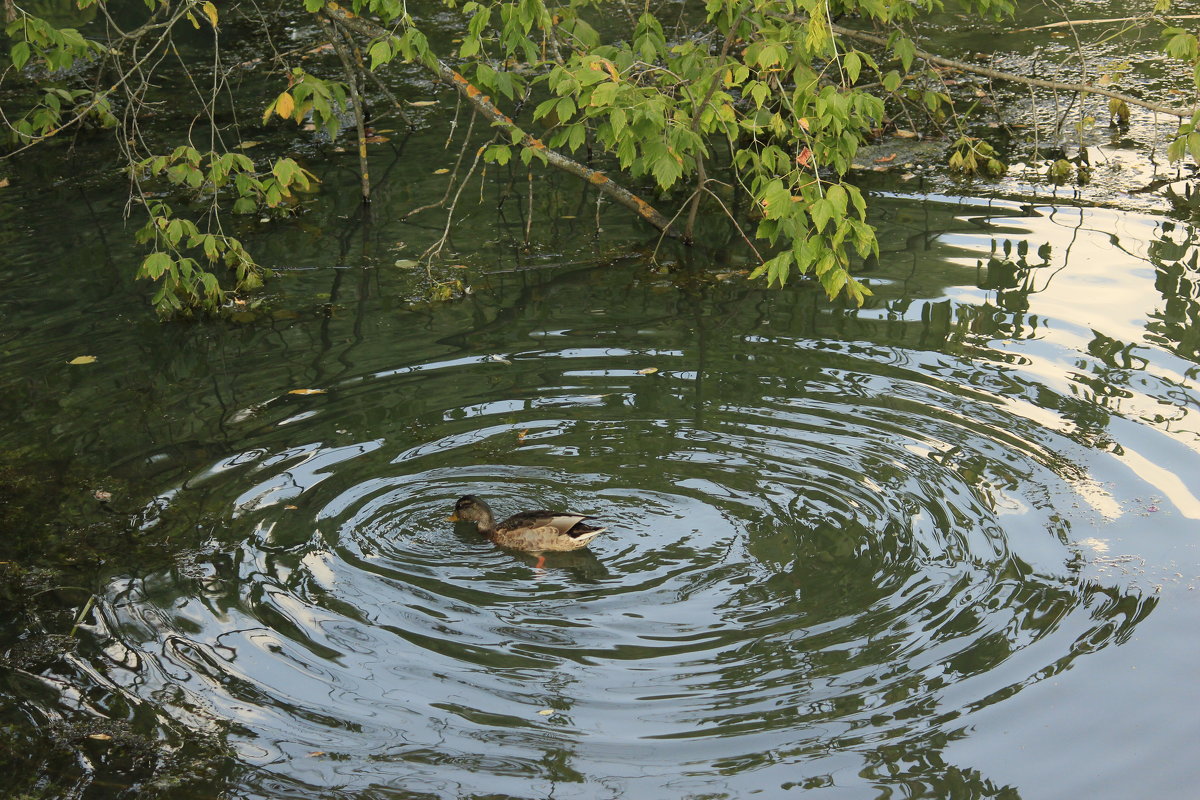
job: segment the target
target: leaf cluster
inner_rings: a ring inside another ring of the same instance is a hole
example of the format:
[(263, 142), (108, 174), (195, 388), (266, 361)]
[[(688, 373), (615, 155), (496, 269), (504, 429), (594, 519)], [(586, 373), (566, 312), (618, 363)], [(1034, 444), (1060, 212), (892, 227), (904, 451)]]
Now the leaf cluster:
[[(399, 61), (420, 65), (461, 91), (485, 95), (513, 116), (493, 119), (500, 134), (482, 149), (482, 160), (498, 165), (554, 162), (559, 153), (596, 155), (609, 174), (678, 207), (674, 224), (691, 240), (699, 212), (724, 215), (759, 258), (751, 276), (779, 286), (800, 274), (816, 277), (828, 294), (861, 303), (870, 290), (850, 274), (854, 262), (879, 252), (864, 196), (848, 177), (860, 143), (887, 125), (895, 108), (918, 110), (936, 125), (956, 113), (944, 82), (912, 40), (911, 22), (947, 9), (941, 0), (712, 0), (670, 14), (618, 0), (441, 0), (462, 17), (453, 70), (440, 60), (403, 0), (347, 0), (336, 7), (321, 0), (298, 0), (327, 24), (334, 8), (385, 24), (361, 47), (370, 70), (382, 70)], [(136, 37), (163, 31), (135, 65), (110, 43), (91, 42), (74, 29), (57, 27), (20, 9), (4, 29), (13, 73), (38, 84), (27, 110), (5, 115), (10, 141), (26, 147), (75, 124), (118, 125), (112, 104), (116, 87), (96, 79), (85, 87), (63, 79), (72, 70), (106, 60), (127, 76), (136, 74), (154, 48), (168, 49), (170, 27), (184, 20), (216, 30), (221, 21), (216, 4), (197, 0), (143, 0), (151, 13)], [(173, 215), (165, 203), (145, 202), (150, 218), (140, 237), (155, 247), (139, 274), (161, 284), (154, 300), (160, 311), (214, 307), (227, 295), (211, 266), (222, 263), (233, 272), (233, 292), (255, 287), (264, 273), (235, 240)], [(212, 199), (211, 220), (221, 206), (240, 214), (284, 206), (316, 179), (288, 158), (259, 169), (244, 153), (199, 152), (186, 145), (164, 155), (129, 155), (134, 174)], [(362, 84), (348, 64), (340, 81), (293, 66), (281, 74), (287, 87), (264, 100), (263, 125), (276, 118), (311, 124), (336, 138)], [(949, 153), (949, 169), (968, 175), (998, 176), (1006, 167), (990, 143), (960, 134)], [(1163, 52), (1188, 66), (1200, 90), (1200, 40), (1185, 28), (1166, 28)], [(1200, 112), (1180, 126), (1168, 150), (1171, 159), (1200, 158)], [(997, 19), (1013, 14), (1013, 0), (959, 0), (956, 6), (976, 16)], [(1128, 121), (1130, 106), (1115, 97), (1109, 106), (1110, 120)], [(855, 22), (857, 32), (839, 28), (834, 17)], [(1048, 177), (1061, 180), (1067, 173), (1057, 164)], [(80, 0), (80, 8), (107, 0)], [(124, 129), (121, 142), (136, 141)]]

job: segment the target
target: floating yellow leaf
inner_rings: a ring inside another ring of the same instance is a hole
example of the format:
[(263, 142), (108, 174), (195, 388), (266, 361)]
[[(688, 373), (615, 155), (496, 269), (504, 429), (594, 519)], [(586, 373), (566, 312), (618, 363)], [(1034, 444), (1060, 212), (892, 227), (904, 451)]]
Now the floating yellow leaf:
[(298, 510), (298, 506), (294, 505), (285, 505), (284, 508), (286, 510)]
[(537, 711), (538, 715), (547, 716), (551, 715), (555, 713), (555, 709), (546, 708), (548, 709), (544, 709)]
[(286, 118), (290, 118), (294, 110), (295, 106), (294, 98), (288, 91), (284, 91), (278, 96), (275, 106), (276, 113), (281, 117)]
[(316, 395), (327, 394), (326, 390), (320, 389), (293, 389), (288, 392), (288, 394), (297, 395)]
[(203, 12), (210, 22), (213, 27), (216, 28), (218, 24), (218, 14), (216, 6), (211, 1), (207, 1), (201, 7)]
[(649, 367), (642, 369), (638, 370), (638, 374), (644, 375), (648, 375), (653, 374), (658, 372), (658, 369), (654, 367)]
[(79, 356), (67, 362), (71, 365), (81, 365), (93, 363), (97, 361), (97, 357), (93, 355), (82, 355), (84, 356)]
[(0, 178), (0, 188), (5, 188), (9, 186), (10, 182), (8, 178)]
[(523, 429), (517, 433), (517, 439), (518, 443), (523, 442), (526, 437), (528, 433), (528, 429)]
[(314, 751), (307, 753), (307, 757), (317, 757), (325, 755), (325, 751), (321, 751), (317, 750), (319, 751)]
[(237, 145), (237, 148), (243, 150), (252, 148), (257, 146), (261, 143), (257, 141), (243, 141)]
[(112, 739), (111, 735), (103, 733), (98, 733), (89, 735), (88, 738), (95, 740), (107, 741)]
[(449, 173), (447, 172), (451, 171), (447, 168), (441, 168), (434, 171), (433, 174), (437, 175)]
[(422, 100), (424, 101), (409, 101), (409, 105), (412, 107), (427, 107), (436, 105), (437, 101)]
[(910, 139), (911, 138), (916, 138), (920, 135), (913, 131), (902, 129), (898, 129), (894, 131), (894, 135), (898, 138)]

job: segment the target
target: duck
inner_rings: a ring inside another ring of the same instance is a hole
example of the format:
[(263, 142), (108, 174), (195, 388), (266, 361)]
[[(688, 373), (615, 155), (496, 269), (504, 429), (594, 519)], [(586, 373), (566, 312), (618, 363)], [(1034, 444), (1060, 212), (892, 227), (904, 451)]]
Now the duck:
[(466, 495), (457, 500), (451, 521), (473, 522), (483, 536), (495, 544), (506, 548), (533, 553), (552, 551), (570, 551), (584, 548), (596, 537), (606, 531), (607, 527), (596, 527), (585, 523), (589, 516), (571, 512), (540, 510), (518, 512), (497, 524), (492, 509), (484, 500), (472, 495)]

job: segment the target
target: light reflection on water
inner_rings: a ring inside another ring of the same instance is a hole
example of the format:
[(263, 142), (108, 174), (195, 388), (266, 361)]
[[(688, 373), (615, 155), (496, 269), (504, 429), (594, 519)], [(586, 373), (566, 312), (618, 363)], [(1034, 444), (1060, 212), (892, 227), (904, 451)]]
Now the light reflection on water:
[[(1077, 786), (1072, 775), (1025, 786), (998, 736), (976, 726), (998, 716), (1017, 734), (1054, 725), (1058, 710), (1015, 721), (1004, 712), (1130, 644), (1200, 572), (1194, 549), (1179, 545), (1199, 518), (1196, 366), (1184, 349), (1188, 300), (1153, 342), (1146, 328), (1162, 310), (1147, 256), (1164, 223), (1108, 213), (991, 206), (943, 211), (949, 233), (921, 238), (899, 203), (880, 240), (908, 243), (885, 255), (878, 304), (855, 314), (832, 311), (800, 290), (786, 297), (727, 283), (681, 287), (624, 266), (605, 282), (583, 274), (516, 275), (442, 310), (437, 337), (413, 329), (316, 386), (326, 394), (288, 396), (292, 384), (245, 392), (223, 412), (221, 447), (186, 460), (147, 524), (178, 527), (216, 518), (207, 548), (187, 569), (111, 580), (86, 663), (188, 725), (225, 727), (250, 772), (246, 794), (272, 797), (731, 796), (833, 787), (862, 798), (894, 786), (920, 796), (1058, 796)], [(554, 505), (594, 513), (612, 528), (587, 551), (534, 558), (500, 550), (445, 521), (457, 496), (484, 495), (502, 512)], [(1069, 717), (1096, 697), (1085, 693), (1061, 712)]]

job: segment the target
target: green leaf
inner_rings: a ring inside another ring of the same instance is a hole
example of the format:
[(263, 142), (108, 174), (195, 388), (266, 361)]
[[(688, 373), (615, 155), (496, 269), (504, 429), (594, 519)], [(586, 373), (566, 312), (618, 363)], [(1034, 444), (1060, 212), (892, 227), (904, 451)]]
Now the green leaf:
[(843, 65), (850, 83), (853, 84), (857, 82), (861, 71), (862, 63), (862, 59), (856, 51), (851, 51), (844, 56)]
[(368, 51), (371, 61), (370, 69), (374, 71), (381, 65), (390, 62), (394, 55), (391, 42), (387, 40), (380, 40), (371, 45)]
[(139, 271), (139, 276), (157, 280), (174, 266), (174, 262), (170, 255), (164, 252), (157, 251), (148, 255), (143, 261)]
[(20, 41), (13, 45), (10, 52), (11, 61), (16, 69), (21, 69), (29, 60), (31, 53), (29, 42)]
[(503, 166), (510, 162), (512, 153), (511, 146), (496, 144), (491, 144), (486, 149), (484, 155), (485, 160), (493, 162)]
[(808, 211), (813, 223), (813, 229), (818, 233), (823, 231), (827, 224), (834, 214), (834, 209), (831, 203), (827, 199), (823, 198), (815, 201), (808, 207)]
[(615, 99), (620, 86), (616, 83), (609, 81), (604, 83), (597, 85), (593, 91), (589, 100), (589, 105), (598, 107), (611, 105)]
[(906, 37), (895, 37), (892, 43), (893, 51), (900, 60), (903, 68), (906, 72), (910, 70), (915, 54), (915, 45), (912, 40)]

